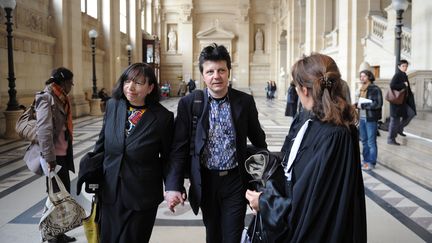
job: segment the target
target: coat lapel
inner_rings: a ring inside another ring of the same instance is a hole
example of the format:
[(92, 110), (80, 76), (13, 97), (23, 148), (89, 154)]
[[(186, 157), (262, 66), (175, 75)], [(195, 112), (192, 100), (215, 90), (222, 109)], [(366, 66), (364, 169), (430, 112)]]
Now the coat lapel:
[(234, 127), (236, 130), (237, 132), (237, 128), (241, 125), (239, 119), (240, 121), (240, 111), (244, 110), (242, 108), (241, 99), (234, 95), (231, 88), (229, 90), (229, 97), (231, 110), (231, 114), (233, 119)]
[(118, 118), (115, 122), (114, 120), (114, 124), (116, 124), (114, 128), (115, 130), (115, 134), (117, 138), (117, 141), (121, 141), (121, 143), (122, 147), (125, 139), (125, 129), (127, 113), (126, 108), (127, 110), (126, 102), (122, 99), (117, 103), (118, 105), (116, 111), (116, 116), (114, 116)]

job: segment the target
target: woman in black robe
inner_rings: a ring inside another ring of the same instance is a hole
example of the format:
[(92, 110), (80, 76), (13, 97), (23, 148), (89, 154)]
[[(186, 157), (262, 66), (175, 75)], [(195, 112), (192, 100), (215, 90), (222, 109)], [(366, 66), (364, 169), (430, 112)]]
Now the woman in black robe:
[[(364, 189), (360, 165), (360, 157), (358, 139), (358, 132), (355, 126), (357, 122), (357, 116), (354, 108), (347, 103), (343, 97), (341, 76), (335, 61), (328, 56), (320, 54), (313, 54), (296, 62), (292, 69), (292, 77), (304, 110), (294, 120), (282, 150), (286, 155), (283, 162), (284, 166), (285, 177), (268, 181), (265, 188), (260, 192), (247, 190), (246, 196), (253, 210), (262, 214), (263, 227), (272, 242), (366, 242), (366, 217)], [(297, 152), (293, 144), (297, 141), (299, 145)], [(291, 153), (292, 166), (287, 165)]]

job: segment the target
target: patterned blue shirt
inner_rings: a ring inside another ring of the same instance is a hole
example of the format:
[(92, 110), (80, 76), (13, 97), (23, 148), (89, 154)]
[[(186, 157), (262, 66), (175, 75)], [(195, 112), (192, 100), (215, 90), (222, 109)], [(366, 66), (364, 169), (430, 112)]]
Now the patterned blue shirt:
[(210, 108), (209, 115), (209, 128), (208, 139), (203, 156), (204, 165), (211, 170), (227, 170), (235, 168), (238, 165), (235, 159), (236, 147), (236, 141), (235, 132), (228, 95), (222, 99), (214, 99), (209, 94), (209, 104)]

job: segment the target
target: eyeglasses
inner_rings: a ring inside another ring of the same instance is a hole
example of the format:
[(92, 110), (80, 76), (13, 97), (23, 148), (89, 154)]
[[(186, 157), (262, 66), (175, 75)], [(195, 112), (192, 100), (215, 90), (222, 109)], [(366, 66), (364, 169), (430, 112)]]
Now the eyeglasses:
[(137, 85), (141, 86), (146, 84), (146, 81), (145, 80), (139, 81), (141, 80), (125, 80), (124, 83), (127, 84), (131, 84), (132, 82), (136, 84)]

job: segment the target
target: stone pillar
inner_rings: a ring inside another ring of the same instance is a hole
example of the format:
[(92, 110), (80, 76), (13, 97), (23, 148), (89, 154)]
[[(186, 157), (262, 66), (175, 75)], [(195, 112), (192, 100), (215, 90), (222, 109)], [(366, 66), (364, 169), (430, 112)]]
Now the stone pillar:
[(74, 74), (74, 85), (70, 94), (72, 109), (72, 113), (74, 117), (81, 116), (89, 113), (89, 107), (82, 94), (83, 86), (83, 75), (82, 70), (83, 63), (82, 52), (82, 21), (74, 21), (81, 18), (81, 10), (79, 1), (73, 1), (63, 0), (61, 1), (54, 1), (53, 4), (54, 31), (55, 35), (57, 38), (55, 48), (55, 60), (54, 62), (56, 67), (63, 66), (71, 70)]
[(142, 52), (142, 32), (141, 28), (142, 10), (143, 6), (141, 6), (141, 1), (139, 0), (131, 0), (129, 3), (130, 8), (130, 12), (134, 14), (129, 15), (130, 27), (130, 39), (128, 43), (132, 45), (131, 58), (131, 63), (133, 63), (141, 61), (143, 57)]
[(115, 83), (119, 77), (122, 69), (121, 64), (121, 49), (126, 47), (122, 46), (120, 35), (120, 28), (119, 5), (119, 1), (101, 1), (104, 14), (102, 20), (103, 32), (99, 38), (104, 38), (104, 47), (105, 51), (104, 64), (104, 74), (103, 78), (98, 76), (98, 87), (113, 87)]
[(194, 43), (193, 26), (193, 22), (192, 3), (188, 3), (190, 4), (185, 4), (181, 5), (180, 9), (181, 11), (179, 17), (180, 23), (177, 34), (178, 52), (179, 52), (183, 55), (181, 55), (183, 80), (186, 82), (190, 81), (186, 78), (196, 79), (193, 77), (194, 69), (193, 62), (197, 59), (193, 55)]
[(94, 116), (98, 116), (102, 115), (101, 106), (101, 99), (97, 98), (94, 98), (90, 100), (90, 115)]
[[(250, 33), (249, 10), (249, 4), (244, 1), (240, 1), (238, 16), (239, 16), (238, 29), (241, 30), (242, 35), (238, 35), (238, 42), (236, 46), (238, 54), (238, 60), (236, 61), (238, 65), (237, 75), (236, 80), (237, 78), (236, 88), (246, 91), (250, 89), (250, 81), (249, 77), (250, 73), (249, 67), (250, 61), (250, 56), (249, 54), (251, 50), (249, 38), (254, 38), (254, 33), (252, 34)], [(264, 42), (266, 44), (265, 36), (269, 36), (269, 33), (264, 30)], [(232, 60), (234, 59), (234, 53), (230, 53)], [(263, 50), (266, 49), (264, 44)]]
[[(432, 33), (431, 28), (432, 24), (432, 20), (430, 16), (430, 12), (432, 8), (432, 1), (414, 1), (414, 4), (411, 5), (412, 9), (411, 51), (411, 60), (415, 60), (415, 62), (410, 63), (410, 70), (432, 70), (432, 57), (431, 53)], [(405, 13), (403, 14), (404, 18), (405, 18)]]
[(5, 131), (4, 137), (8, 139), (15, 139), (19, 138), (19, 136), (16, 131), (15, 128), (16, 122), (19, 118), (23, 112), (22, 110), (19, 110), (15, 111), (4, 111), (5, 121), (6, 122)]

